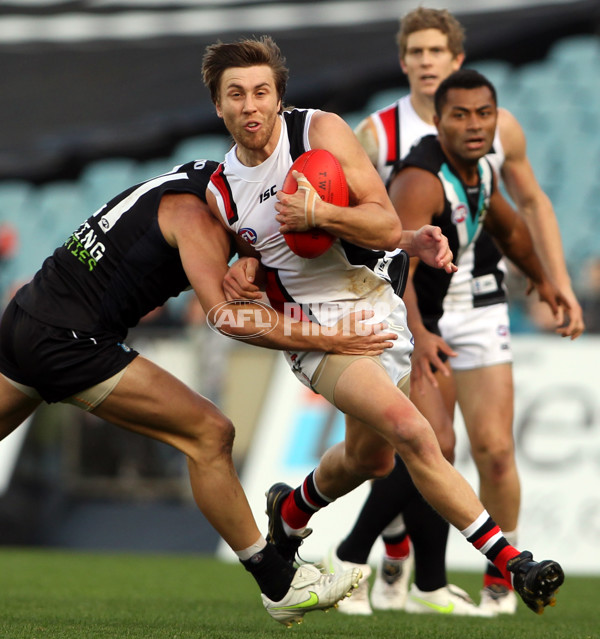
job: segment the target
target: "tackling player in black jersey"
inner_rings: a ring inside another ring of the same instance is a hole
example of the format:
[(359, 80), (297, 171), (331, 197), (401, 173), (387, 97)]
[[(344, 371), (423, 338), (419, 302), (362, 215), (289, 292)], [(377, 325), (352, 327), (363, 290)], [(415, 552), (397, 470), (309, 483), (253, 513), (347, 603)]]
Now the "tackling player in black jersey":
[[(319, 594), (316, 602), (295, 612), (298, 619), (308, 610), (329, 608), (356, 586), (359, 577), (354, 570), (334, 577), (318, 574), (318, 584), (306, 582), (306, 569), (295, 570), (262, 538), (232, 464), (233, 425), (211, 402), (123, 343), (128, 332), (144, 315), (191, 285), (212, 322), (218, 324), (217, 309), (225, 300), (222, 284), (232, 253), (231, 240), (219, 222), (208, 213), (205, 194), (208, 181), (217, 164), (204, 159), (175, 167), (169, 172), (125, 190), (88, 218), (44, 263), (31, 282), (20, 288), (4, 312), (0, 326), (0, 440), (10, 434), (44, 401), (72, 403), (112, 423), (172, 445), (187, 456), (191, 484), (197, 506), (255, 577), (263, 596), (286, 606), (288, 594), (309, 586)], [(319, 330), (303, 331), (300, 325), (285, 323), (273, 314), (273, 328), (268, 334), (258, 335), (254, 314), (245, 312), (244, 321), (229, 328), (229, 334), (266, 347), (378, 354), (393, 344), (377, 324), (365, 338), (352, 333), (325, 336)]]

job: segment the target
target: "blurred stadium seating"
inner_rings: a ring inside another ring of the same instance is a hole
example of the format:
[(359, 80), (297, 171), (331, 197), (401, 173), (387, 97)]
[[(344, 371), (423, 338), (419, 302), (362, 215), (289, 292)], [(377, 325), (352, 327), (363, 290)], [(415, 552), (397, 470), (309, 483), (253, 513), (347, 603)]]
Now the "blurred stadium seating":
[[(512, 111), (522, 124), (528, 138), (528, 154), (540, 182), (553, 201), (562, 232), (567, 260), (575, 280), (578, 268), (589, 257), (600, 253), (595, 241), (596, 229), (600, 229), (600, 188), (597, 183), (597, 167), (600, 162), (600, 83), (591, 80), (600, 77), (600, 36), (578, 35), (559, 40), (553, 45), (545, 59), (518, 67), (501, 60), (484, 60), (469, 65), (485, 74), (497, 87), (500, 105)], [(20, 248), (15, 256), (1, 265), (0, 285), (6, 289), (9, 283), (29, 278), (47, 255), (68, 236), (81, 220), (126, 187), (168, 170), (186, 161), (202, 158), (221, 159), (229, 147), (228, 136), (211, 134), (188, 139), (180, 143), (171, 156), (143, 162), (124, 158), (98, 160), (88, 165), (75, 182), (60, 181), (39, 186), (16, 180), (0, 182), (0, 218), (15, 224), (20, 237)], [(354, 126), (371, 111), (384, 106), (406, 93), (406, 87), (388, 89), (372, 95), (363, 111), (343, 114), (350, 125)]]

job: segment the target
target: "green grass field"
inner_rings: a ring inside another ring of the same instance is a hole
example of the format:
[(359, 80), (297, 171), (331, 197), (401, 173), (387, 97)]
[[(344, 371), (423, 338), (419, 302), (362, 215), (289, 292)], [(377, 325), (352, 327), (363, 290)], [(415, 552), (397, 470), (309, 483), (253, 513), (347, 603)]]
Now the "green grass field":
[[(257, 586), (240, 565), (222, 563), (211, 558), (195, 556), (100, 554), (5, 548), (0, 551), (0, 638), (8, 639), (267, 639), (293, 635), (305, 639), (413, 639), (484, 639), (583, 639), (600, 638), (600, 578), (568, 576), (559, 594), (557, 606), (538, 617), (521, 604), (517, 616), (489, 620), (408, 615), (401, 612), (377, 612), (373, 617), (350, 617), (334, 611), (309, 613), (302, 625), (289, 630), (270, 619), (262, 607)], [(450, 579), (477, 596), (480, 580), (480, 575), (451, 573)]]

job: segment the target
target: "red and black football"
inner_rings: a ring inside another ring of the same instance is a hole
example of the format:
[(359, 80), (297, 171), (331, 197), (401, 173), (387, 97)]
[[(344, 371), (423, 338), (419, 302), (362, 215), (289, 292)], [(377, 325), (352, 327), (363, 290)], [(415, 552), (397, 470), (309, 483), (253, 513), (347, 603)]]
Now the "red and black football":
[[(282, 189), (285, 193), (294, 193), (297, 189), (297, 182), (291, 173), (295, 170), (301, 172), (316, 190), (323, 201), (339, 206), (348, 206), (349, 199), (347, 182), (340, 163), (334, 155), (325, 149), (313, 149), (302, 154), (295, 160), (286, 177)], [(304, 258), (315, 258), (325, 253), (332, 245), (336, 238), (324, 229), (312, 228), (303, 232), (292, 232), (283, 234), (290, 249), (296, 254)]]

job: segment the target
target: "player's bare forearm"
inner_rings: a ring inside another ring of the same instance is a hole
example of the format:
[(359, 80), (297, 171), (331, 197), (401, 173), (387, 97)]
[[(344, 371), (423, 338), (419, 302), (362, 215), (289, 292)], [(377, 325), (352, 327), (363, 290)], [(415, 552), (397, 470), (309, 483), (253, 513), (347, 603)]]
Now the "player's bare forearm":
[(514, 213), (509, 224), (501, 226), (494, 221), (486, 226), (495, 239), (504, 255), (509, 259), (529, 278), (537, 285), (545, 279), (545, 273), (538, 255), (534, 247), (531, 235), (525, 223), (521, 217)]
[(545, 279), (545, 273), (538, 255), (534, 247), (532, 236), (525, 221), (512, 207), (496, 188), (490, 198), (490, 206), (484, 222), (484, 227), (494, 238), (504, 255), (509, 259), (528, 277), (537, 285)]
[(526, 217), (526, 221), (531, 233), (536, 239), (536, 248), (545, 270), (556, 285), (561, 294), (568, 303), (568, 319), (558, 331), (562, 336), (576, 339), (585, 331), (585, 325), (582, 308), (573, 290), (571, 281), (565, 261), (559, 226), (549, 198), (542, 191), (541, 196), (531, 204), (529, 213)]
[(372, 317), (373, 311), (362, 311), (350, 314), (336, 325), (328, 327), (309, 322), (303, 322), (283, 315), (265, 304), (259, 304), (252, 302), (229, 302), (212, 308), (208, 315), (208, 319), (214, 328), (223, 334), (234, 339), (246, 341), (250, 344), (267, 348), (279, 350), (310, 351), (330, 352), (340, 354), (377, 356), (392, 345), (397, 336), (386, 331), (384, 323), (364, 324), (363, 320)]

